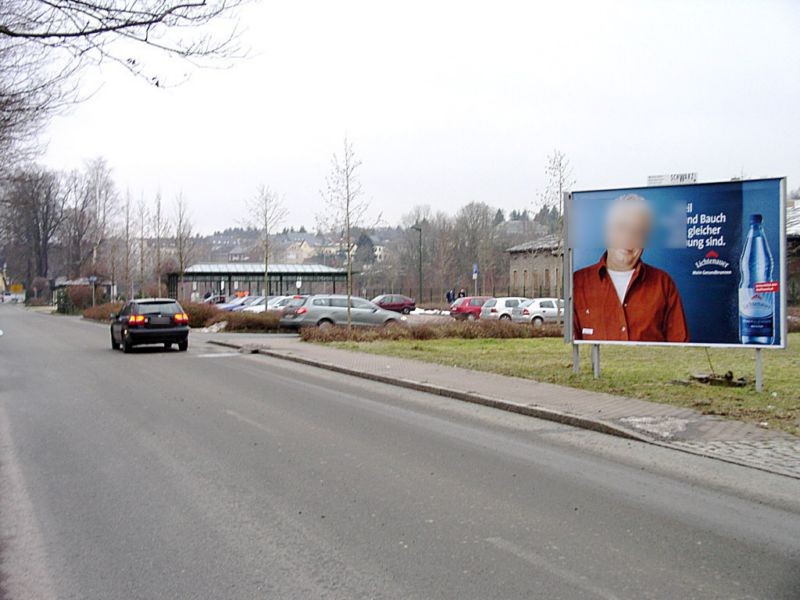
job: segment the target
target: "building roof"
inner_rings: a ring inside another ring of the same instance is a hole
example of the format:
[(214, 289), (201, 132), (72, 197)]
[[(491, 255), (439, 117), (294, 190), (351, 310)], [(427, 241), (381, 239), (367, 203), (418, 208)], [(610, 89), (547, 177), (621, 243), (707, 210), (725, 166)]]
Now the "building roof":
[[(251, 263), (241, 262), (239, 263), (204, 263), (192, 265), (185, 270), (185, 274), (189, 275), (193, 274), (232, 275), (240, 274), (245, 275), (264, 275), (264, 263)], [(324, 265), (312, 264), (268, 264), (269, 274), (302, 275), (346, 275), (346, 269), (336, 268)]]
[(556, 250), (562, 247), (562, 243), (561, 236), (557, 234), (551, 234), (517, 245), (507, 249), (507, 252), (512, 253), (532, 252), (540, 250)]

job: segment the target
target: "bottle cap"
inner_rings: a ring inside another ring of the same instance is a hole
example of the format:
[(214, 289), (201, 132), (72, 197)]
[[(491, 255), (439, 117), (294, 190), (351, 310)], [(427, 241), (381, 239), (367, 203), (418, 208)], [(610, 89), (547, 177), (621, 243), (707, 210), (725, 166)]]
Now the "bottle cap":
[(750, 223), (753, 224), (761, 224), (762, 222), (762, 215), (760, 214), (751, 214), (750, 217)]

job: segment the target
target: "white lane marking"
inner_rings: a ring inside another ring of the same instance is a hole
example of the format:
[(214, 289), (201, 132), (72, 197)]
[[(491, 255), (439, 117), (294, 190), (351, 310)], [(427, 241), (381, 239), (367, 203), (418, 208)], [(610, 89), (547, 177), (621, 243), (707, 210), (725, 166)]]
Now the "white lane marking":
[(230, 357), (241, 356), (241, 353), (237, 352), (225, 352), (221, 353), (209, 353), (196, 355), (196, 357), (201, 358), (221, 358)]
[(484, 540), (499, 549), (509, 553), (537, 568), (541, 569), (566, 581), (570, 584), (597, 597), (607, 600), (619, 600), (619, 597), (594, 585), (585, 577), (565, 568), (557, 566), (547, 559), (534, 552), (521, 547), (508, 540), (498, 537), (494, 537)]
[(277, 435), (277, 431), (259, 422), (249, 418), (235, 411), (231, 410), (225, 410), (226, 414), (242, 422), (250, 425), (262, 431), (271, 435)]

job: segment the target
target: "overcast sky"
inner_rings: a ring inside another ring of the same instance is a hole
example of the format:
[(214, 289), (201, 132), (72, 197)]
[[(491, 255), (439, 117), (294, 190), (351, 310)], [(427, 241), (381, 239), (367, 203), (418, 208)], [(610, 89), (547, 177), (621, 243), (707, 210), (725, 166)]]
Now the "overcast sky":
[(386, 222), (393, 224), (416, 203), (451, 212), (470, 200), (483, 201), (506, 210), (532, 208), (545, 184), (545, 157), (556, 147), (569, 156), (579, 190), (644, 184), (648, 174), (697, 171), (702, 182), (737, 176), (789, 176), (789, 188), (800, 187), (800, 1), (772, 1), (499, 2), (435, 1), (394, 3), (318, 0), (279, 2), (261, 0), (240, 13), (251, 57), (225, 70), (193, 70), (190, 81), (172, 89), (157, 89), (109, 64), (86, 75), (85, 90), (97, 92), (68, 115), (57, 118), (45, 134), (49, 146), (43, 162), (57, 168), (72, 168), (99, 154), (109, 161), (121, 190), (151, 198), (159, 189), (168, 201), (181, 191), (188, 201), (198, 230), (207, 232), (243, 223), (246, 201), (262, 182), (285, 196), (290, 212), (287, 225), (314, 225), (331, 156), (349, 135), (362, 162), (363, 189)]

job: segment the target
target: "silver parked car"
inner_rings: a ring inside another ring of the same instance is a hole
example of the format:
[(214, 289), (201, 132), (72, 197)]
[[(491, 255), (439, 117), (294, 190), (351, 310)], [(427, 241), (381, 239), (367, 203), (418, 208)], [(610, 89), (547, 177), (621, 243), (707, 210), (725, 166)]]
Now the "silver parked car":
[(556, 298), (537, 298), (522, 303), (518, 306), (512, 309), (511, 316), (512, 321), (516, 323), (529, 323), (538, 327), (546, 323), (558, 323), (563, 322), (564, 312), (564, 307), (563, 300)]
[[(292, 299), (284, 309), (280, 322), (281, 327), (290, 329), (310, 326), (325, 327), (347, 324), (347, 296), (325, 294)], [(365, 299), (357, 297), (351, 297), (351, 318), (353, 326), (382, 326), (401, 323), (407, 319), (403, 315), (382, 309), (373, 303)]]
[(480, 320), (499, 320), (510, 321), (512, 310), (528, 299), (519, 297), (499, 297), (490, 299), (481, 307)]

